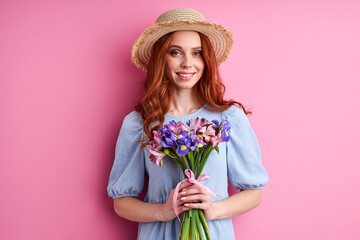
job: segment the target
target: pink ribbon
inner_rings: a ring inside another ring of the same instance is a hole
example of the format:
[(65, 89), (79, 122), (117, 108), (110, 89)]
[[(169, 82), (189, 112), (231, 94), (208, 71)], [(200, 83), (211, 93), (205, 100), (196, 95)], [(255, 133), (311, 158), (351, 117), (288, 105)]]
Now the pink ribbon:
[(205, 174), (201, 174), (196, 180), (194, 174), (190, 169), (186, 169), (184, 172), (188, 178), (183, 180), (177, 184), (177, 185), (174, 192), (173, 201), (173, 208), (176, 215), (179, 221), (180, 221), (180, 219), (178, 215), (176, 204), (179, 191), (179, 186), (180, 188), (181, 183), (185, 182), (189, 182), (197, 185), (201, 188), (202, 188), (208, 192), (212, 195), (216, 197), (218, 195), (209, 188), (200, 182), (201, 181), (207, 180), (209, 177), (209, 176)]

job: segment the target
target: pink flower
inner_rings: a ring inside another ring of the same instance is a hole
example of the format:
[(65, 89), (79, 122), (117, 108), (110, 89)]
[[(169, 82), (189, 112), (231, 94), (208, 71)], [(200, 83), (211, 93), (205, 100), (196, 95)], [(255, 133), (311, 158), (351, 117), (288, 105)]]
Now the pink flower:
[(190, 120), (185, 124), (183, 124), (183, 130), (189, 133), (195, 133), (203, 126), (209, 122), (204, 118), (200, 119), (199, 118), (195, 118), (195, 119)]
[(214, 128), (210, 125), (211, 126), (204, 126), (199, 129), (199, 132), (201, 132), (204, 140), (204, 142), (208, 143), (209, 142), (210, 142), (211, 137), (214, 137), (215, 136), (215, 132)]
[(210, 138), (210, 142), (211, 142), (213, 147), (216, 147), (221, 141), (222, 143), (222, 136), (220, 131), (217, 135)]
[(201, 120), (199, 118), (195, 118), (195, 119), (190, 120), (186, 123), (188, 124), (183, 124), (183, 128), (186, 132), (191, 133), (196, 133), (196, 132), (201, 126)]
[(176, 125), (168, 124), (168, 127), (171, 133), (173, 133), (177, 135), (181, 132), (183, 131), (183, 125), (181, 121), (179, 121)]
[(159, 165), (157, 166), (162, 166), (162, 162), (163, 158), (165, 155), (161, 150), (163, 148), (162, 145), (153, 140), (154, 141), (149, 142), (148, 146), (147, 144), (147, 149), (149, 150), (150, 154), (150, 159), (153, 163)]
[(150, 158), (151, 161), (155, 164), (159, 166), (162, 166), (163, 162), (163, 157), (166, 155), (162, 152), (153, 152), (155, 153), (151, 153)]
[(195, 135), (195, 137), (191, 140), (193, 141), (198, 140), (199, 142), (203, 142), (203, 136), (199, 134)]
[(153, 137), (154, 135), (153, 142), (154, 140), (157, 144), (161, 144), (160, 143), (162, 135), (161, 133), (157, 131), (153, 131)]

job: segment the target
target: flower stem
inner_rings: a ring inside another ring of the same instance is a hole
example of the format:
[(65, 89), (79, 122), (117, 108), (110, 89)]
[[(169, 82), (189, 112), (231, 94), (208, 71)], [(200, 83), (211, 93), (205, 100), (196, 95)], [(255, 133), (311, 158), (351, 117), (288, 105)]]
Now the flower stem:
[(195, 152), (191, 151), (186, 155), (187, 157), (187, 158), (189, 161), (191, 169), (192, 171), (194, 168), (194, 153)]
[(184, 219), (185, 217), (184, 224), (183, 222), (184, 226), (183, 229), (181, 233), (184, 235), (181, 236), (181, 240), (188, 240), (189, 235), (190, 219), (188, 213), (188, 212), (187, 210), (184, 214)]
[[(206, 146), (206, 152), (204, 157), (201, 161), (200, 166), (198, 173), (198, 175), (200, 175), (202, 171), (209, 156), (213, 149), (214, 148), (210, 145)], [(198, 177), (197, 175), (196, 177)]]
[(188, 211), (194, 212), (193, 213), (190, 220), (190, 226), (191, 240), (195, 240), (196, 238), (196, 222), (198, 219), (197, 220), (196, 215), (195, 213), (197, 209), (192, 209)]
[[(201, 222), (200, 221), (196, 221), (198, 232), (199, 232), (200, 240), (205, 240), (204, 235), (203, 237)], [(198, 211), (196, 211), (196, 216), (199, 217), (198, 215)]]
[(173, 158), (180, 166), (182, 169), (186, 169), (185, 163), (184, 163), (183, 159), (176, 154), (176, 149), (174, 148), (170, 148), (171, 154), (169, 156)]
[(205, 235), (207, 240), (210, 240), (209, 234), (211, 234), (210, 231), (210, 230), (207, 224), (204, 214), (202, 210), (199, 210), (199, 215), (202, 225), (204, 229)]
[(183, 232), (185, 218), (185, 214), (183, 214), (182, 222), (181, 223), (181, 227), (180, 231), (179, 240), (182, 240)]
[(186, 158), (187, 157), (182, 156), (181, 158), (182, 158), (184, 162), (187, 169), (191, 169), (190, 165)]
[(202, 154), (204, 150), (202, 147), (198, 152), (195, 152), (196, 159), (195, 160), (194, 167), (194, 171), (193, 171), (196, 177), (197, 179), (200, 174), (198, 172), (200, 161)]

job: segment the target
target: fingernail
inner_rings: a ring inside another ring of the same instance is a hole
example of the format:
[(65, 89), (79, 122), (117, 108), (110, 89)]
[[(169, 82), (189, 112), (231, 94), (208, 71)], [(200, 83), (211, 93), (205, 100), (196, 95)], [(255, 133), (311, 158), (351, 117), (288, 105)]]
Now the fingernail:
[(179, 194), (184, 195), (187, 193), (183, 191)]
[(189, 206), (189, 204), (187, 203), (185, 203), (184, 206)]
[(181, 200), (186, 200), (186, 197), (182, 197)]

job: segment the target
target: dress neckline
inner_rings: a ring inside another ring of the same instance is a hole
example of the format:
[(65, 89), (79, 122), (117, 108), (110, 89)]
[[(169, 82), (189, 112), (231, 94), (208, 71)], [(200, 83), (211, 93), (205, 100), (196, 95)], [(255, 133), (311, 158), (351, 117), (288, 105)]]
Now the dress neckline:
[(202, 112), (204, 108), (204, 104), (203, 106), (199, 108), (199, 109), (192, 113), (187, 115), (177, 116), (166, 113), (165, 116), (166, 117), (179, 119), (177, 118), (187, 118), (189, 119), (194, 118), (198, 116), (200, 112)]

